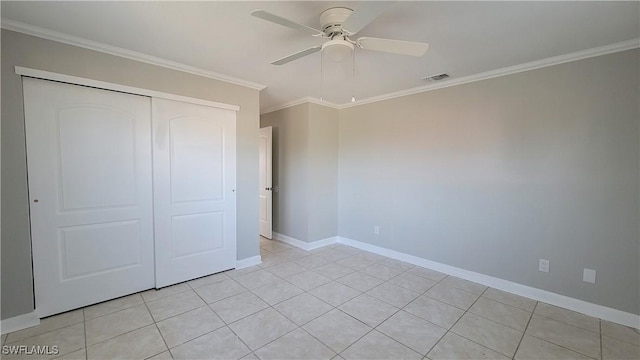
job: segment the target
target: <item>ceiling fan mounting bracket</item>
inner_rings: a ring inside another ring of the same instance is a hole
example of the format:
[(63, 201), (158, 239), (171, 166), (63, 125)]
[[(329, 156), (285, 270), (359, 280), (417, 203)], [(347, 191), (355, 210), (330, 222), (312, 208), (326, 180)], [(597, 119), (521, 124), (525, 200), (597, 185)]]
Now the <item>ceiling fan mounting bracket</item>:
[(345, 36), (347, 35), (342, 28), (342, 25), (351, 14), (353, 10), (347, 8), (339, 7), (330, 8), (322, 12), (320, 16), (320, 20), (321, 28), (325, 35), (330, 38), (334, 38), (336, 36)]

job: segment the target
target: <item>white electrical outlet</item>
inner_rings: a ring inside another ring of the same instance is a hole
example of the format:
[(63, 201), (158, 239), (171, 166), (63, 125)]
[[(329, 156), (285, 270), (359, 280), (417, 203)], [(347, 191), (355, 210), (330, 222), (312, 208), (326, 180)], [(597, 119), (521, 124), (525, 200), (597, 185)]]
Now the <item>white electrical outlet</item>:
[(586, 282), (595, 284), (596, 278), (596, 270), (584, 268), (583, 273), (583, 281)]
[(376, 225), (374, 227), (374, 233), (375, 235), (379, 235), (379, 227), (380, 226)]
[(549, 265), (549, 260), (543, 259), (539, 259), (539, 271), (542, 272), (548, 273), (549, 271), (550, 263)]

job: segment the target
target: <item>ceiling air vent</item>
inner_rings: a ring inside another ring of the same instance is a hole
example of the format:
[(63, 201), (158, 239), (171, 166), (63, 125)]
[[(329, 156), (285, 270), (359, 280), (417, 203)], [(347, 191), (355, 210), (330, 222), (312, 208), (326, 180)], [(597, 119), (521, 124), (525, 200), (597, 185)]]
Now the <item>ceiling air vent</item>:
[(422, 79), (426, 81), (428, 82), (432, 82), (444, 80), (449, 78), (450, 77), (448, 74), (444, 73), (440, 74), (436, 74), (438, 75), (429, 76)]

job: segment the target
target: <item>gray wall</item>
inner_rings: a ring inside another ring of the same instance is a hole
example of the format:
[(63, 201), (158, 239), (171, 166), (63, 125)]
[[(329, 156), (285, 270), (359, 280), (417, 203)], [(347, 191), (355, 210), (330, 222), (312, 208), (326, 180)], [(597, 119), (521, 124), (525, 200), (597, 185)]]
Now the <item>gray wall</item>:
[(338, 110), (325, 106), (309, 103), (309, 151), (308, 170), (309, 178), (308, 187), (309, 229), (308, 242), (316, 241), (337, 235), (338, 170)]
[(312, 242), (337, 235), (338, 137), (338, 110), (311, 103), (306, 103), (261, 115), (260, 127), (273, 126), (273, 184), (278, 186), (278, 192), (273, 192), (273, 228), (275, 232), (306, 242)]
[(33, 311), (33, 291), (31, 265), (31, 250), (27, 193), (25, 143), (21, 78), (13, 71), (16, 65), (181, 95), (241, 106), (237, 119), (237, 222), (238, 260), (259, 255), (258, 228), (258, 157), (259, 91), (248, 88), (80, 48), (9, 31), (2, 29), (2, 80), (1, 183), (2, 231), (1, 257), (1, 318), (4, 319)]
[[(345, 109), (339, 113), (339, 235), (432, 260), (640, 315), (640, 236), (639, 232), (640, 170), (639, 51), (632, 50), (502, 77)], [(584, 267), (598, 270), (596, 285), (581, 282)], [(539, 258), (549, 259), (551, 271), (547, 274), (536, 271)], [(373, 225), (380, 225), (380, 235), (373, 235)]]

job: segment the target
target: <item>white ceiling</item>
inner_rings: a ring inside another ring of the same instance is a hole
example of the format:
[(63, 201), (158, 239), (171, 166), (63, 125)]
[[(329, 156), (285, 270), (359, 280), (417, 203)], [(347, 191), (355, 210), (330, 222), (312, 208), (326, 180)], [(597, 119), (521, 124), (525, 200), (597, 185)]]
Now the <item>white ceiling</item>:
[[(341, 6), (357, 10), (361, 2), (330, 1), (192, 2), (15, 2), (2, 0), (1, 13), (3, 18), (169, 60), (212, 72), (219, 73), (268, 86), (261, 94), (261, 111), (305, 97), (323, 98), (339, 103), (347, 102), (351, 96), (351, 84), (346, 84), (341, 98), (332, 98), (327, 94), (320, 94), (320, 53), (280, 66), (269, 65), (271, 61), (300, 50), (323, 43), (321, 39), (250, 16), (250, 11), (260, 8), (312, 27), (319, 27), (319, 14), (328, 7)], [(425, 56), (417, 58), (360, 50), (356, 54), (356, 98), (363, 99), (425, 85), (424, 76), (446, 72), (454, 79), (538, 60), (640, 38), (640, 2), (451, 2), (397, 1), (392, 8), (365, 27), (358, 35), (425, 42), (431, 45)]]

